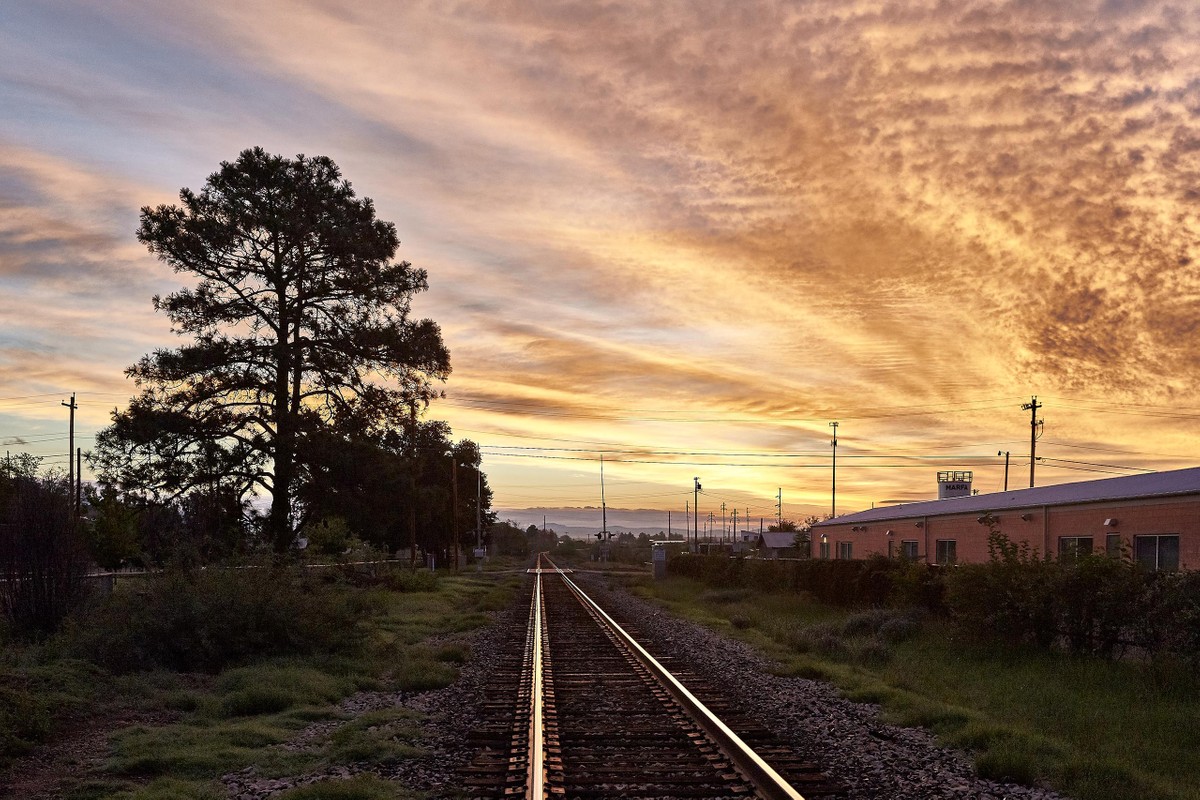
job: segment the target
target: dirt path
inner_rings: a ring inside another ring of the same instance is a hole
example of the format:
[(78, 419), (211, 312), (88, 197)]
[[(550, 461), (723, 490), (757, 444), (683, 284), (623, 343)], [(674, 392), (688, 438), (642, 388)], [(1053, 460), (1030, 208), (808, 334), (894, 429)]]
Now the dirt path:
[(109, 737), (118, 730), (135, 725), (155, 726), (168, 724), (178, 719), (180, 715), (173, 712), (140, 710), (117, 707), (109, 707), (71, 718), (62, 723), (58, 734), (48, 742), (39, 746), (31, 753), (18, 759), (9, 769), (0, 774), (0, 799), (49, 800), (62, 797), (71, 787), (97, 775), (109, 754)]

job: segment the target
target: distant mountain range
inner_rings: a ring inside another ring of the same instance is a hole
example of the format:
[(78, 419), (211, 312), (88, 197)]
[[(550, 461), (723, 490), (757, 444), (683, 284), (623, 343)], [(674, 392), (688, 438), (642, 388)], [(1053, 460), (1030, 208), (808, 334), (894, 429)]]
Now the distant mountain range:
[[(560, 535), (566, 535), (576, 538), (592, 539), (602, 526), (602, 513), (599, 507), (558, 507), (554, 508), (495, 509), (500, 520), (510, 520), (523, 530), (531, 524), (541, 528), (545, 519), (546, 527)], [(607, 509), (607, 528), (613, 534), (630, 533), (637, 535), (643, 532), (655, 537), (668, 532), (668, 518), (665, 511), (644, 509), (611, 509)], [(689, 529), (681, 512), (671, 514), (670, 529), (677, 536)], [(753, 530), (758, 531), (757, 519), (754, 519)], [(717, 529), (719, 534), (721, 524), (718, 520)], [(732, 530), (732, 519), (728, 523)]]

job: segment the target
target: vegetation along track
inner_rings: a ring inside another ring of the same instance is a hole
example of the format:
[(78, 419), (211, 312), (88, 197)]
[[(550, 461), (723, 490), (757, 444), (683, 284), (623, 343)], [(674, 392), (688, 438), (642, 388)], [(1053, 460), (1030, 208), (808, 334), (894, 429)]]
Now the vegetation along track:
[(465, 777), (473, 797), (652, 798), (811, 798), (836, 796), (837, 788), (812, 765), (801, 761), (762, 727), (722, 704), (718, 687), (686, 688), (543, 554), (528, 586), (529, 622), (522, 639), (517, 633), (504, 665), (497, 669), (475, 742), (482, 750)]

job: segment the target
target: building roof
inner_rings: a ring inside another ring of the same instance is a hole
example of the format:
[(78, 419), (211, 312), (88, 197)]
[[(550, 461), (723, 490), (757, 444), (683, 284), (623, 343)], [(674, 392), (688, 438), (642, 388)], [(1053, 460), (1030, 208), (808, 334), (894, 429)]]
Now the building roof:
[(879, 522), (896, 519), (909, 519), (915, 517), (975, 513), (1013, 509), (1194, 494), (1200, 494), (1200, 467), (1119, 477), (946, 499), (917, 502), (872, 509), (840, 516), (818, 523), (814, 527), (854, 523)]
[(761, 533), (758, 538), (759, 546), (777, 549), (795, 547), (796, 532), (782, 531), (771, 531)]

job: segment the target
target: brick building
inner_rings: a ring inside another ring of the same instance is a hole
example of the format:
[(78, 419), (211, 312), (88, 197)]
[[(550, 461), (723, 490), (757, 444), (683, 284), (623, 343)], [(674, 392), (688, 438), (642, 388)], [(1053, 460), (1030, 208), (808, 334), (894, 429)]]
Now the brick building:
[(1200, 468), (1186, 469), (904, 504), (847, 514), (816, 524), (812, 532), (815, 556), (825, 558), (864, 558), (877, 554), (935, 563), (971, 563), (987, 561), (988, 517), (1012, 542), (1026, 542), (1039, 552), (1067, 558), (1091, 552), (1129, 553), (1151, 569), (1166, 570), (1200, 568)]

